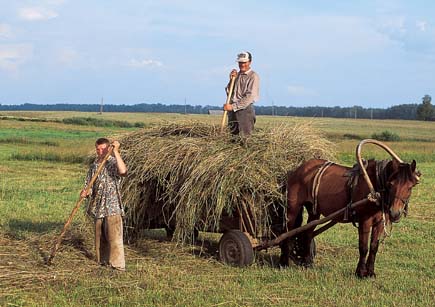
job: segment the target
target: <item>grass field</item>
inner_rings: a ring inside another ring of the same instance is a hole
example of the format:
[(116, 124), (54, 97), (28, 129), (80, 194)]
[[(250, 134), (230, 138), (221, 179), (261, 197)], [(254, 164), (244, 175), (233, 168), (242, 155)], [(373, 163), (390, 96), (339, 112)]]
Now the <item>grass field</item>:
[[(278, 267), (279, 248), (274, 248), (258, 253), (252, 267), (237, 268), (224, 265), (217, 260), (217, 245), (220, 234), (200, 233), (201, 244), (189, 246), (181, 246), (167, 240), (163, 230), (148, 230), (144, 238), (133, 245), (126, 245), (127, 273), (118, 273), (96, 265), (93, 259), (93, 245), (90, 224), (82, 212), (77, 215), (52, 265), (47, 267), (44, 262), (65, 221), (78, 199), (87, 168), (83, 162), (93, 147), (96, 138), (131, 132), (138, 128), (123, 128), (68, 125), (56, 122), (42, 122), (18, 120), (0, 120), (0, 306), (433, 306), (435, 302), (435, 262), (433, 254), (435, 250), (435, 225), (433, 217), (435, 212), (435, 127), (433, 123), (410, 121), (380, 121), (345, 119), (265, 117), (259, 116), (256, 128), (285, 123), (311, 122), (325, 137), (336, 142), (337, 161), (347, 165), (355, 163), (354, 151), (359, 139), (370, 138), (372, 134), (388, 130), (399, 135), (402, 141), (387, 144), (404, 160), (415, 160), (423, 175), (421, 184), (414, 189), (411, 200), (409, 216), (394, 226), (391, 237), (386, 238), (379, 251), (376, 263), (377, 279), (360, 280), (353, 275), (358, 260), (357, 230), (349, 225), (338, 225), (316, 238), (317, 252), (314, 269), (305, 269), (292, 265), (285, 270)], [(218, 116), (171, 114), (109, 113), (102, 114), (71, 112), (0, 112), (0, 115), (31, 118), (58, 119), (73, 117), (92, 117), (133, 122), (142, 122), (147, 126), (176, 121), (195, 120), (219, 124), (222, 119)], [(362, 153), (367, 157), (386, 158), (385, 152), (369, 145)]]

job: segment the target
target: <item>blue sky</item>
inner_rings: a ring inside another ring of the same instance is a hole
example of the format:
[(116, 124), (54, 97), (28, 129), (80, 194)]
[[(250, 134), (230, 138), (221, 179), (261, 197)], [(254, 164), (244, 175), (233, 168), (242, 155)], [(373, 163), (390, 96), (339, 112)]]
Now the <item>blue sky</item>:
[(248, 1), (222, 0), (218, 1), (174, 0), (142, 1), (136, 0), (114, 1), (55, 0), (21, 1), (0, 0), (0, 104), (100, 103), (102, 96), (106, 104), (162, 103), (167, 104), (220, 105), (225, 102), (225, 87), (230, 69), (238, 67), (235, 61), (237, 52), (247, 50), (253, 54), (252, 68), (260, 75), (261, 83), (259, 105), (306, 106), (359, 106), (384, 108), (399, 104), (420, 103), (424, 94), (435, 95), (435, 2), (418, 0), (310, 1)]

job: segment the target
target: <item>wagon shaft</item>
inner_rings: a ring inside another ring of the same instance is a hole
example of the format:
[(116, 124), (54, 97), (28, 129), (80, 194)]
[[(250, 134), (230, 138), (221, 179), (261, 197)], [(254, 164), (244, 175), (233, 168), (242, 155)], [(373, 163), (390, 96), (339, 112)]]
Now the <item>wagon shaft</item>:
[(277, 245), (286, 239), (294, 236), (309, 229), (314, 228), (319, 225), (328, 222), (341, 215), (348, 209), (353, 209), (361, 205), (365, 204), (370, 201), (366, 198), (356, 202), (347, 207), (345, 207), (321, 219), (313, 221), (302, 226), (294, 229), (290, 231), (284, 233), (272, 240), (266, 240), (255, 249), (260, 250), (265, 249)]

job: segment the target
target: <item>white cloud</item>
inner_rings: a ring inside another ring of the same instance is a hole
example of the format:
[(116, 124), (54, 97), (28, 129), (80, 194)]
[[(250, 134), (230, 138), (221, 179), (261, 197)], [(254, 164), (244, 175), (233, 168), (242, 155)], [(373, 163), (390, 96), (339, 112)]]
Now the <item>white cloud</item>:
[(401, 48), (407, 52), (417, 53), (423, 55), (433, 54), (435, 40), (434, 29), (430, 27), (430, 24), (424, 20), (416, 20), (399, 16), (389, 16), (381, 19), (378, 23), (378, 31), (387, 37), (392, 41), (398, 43)]
[(364, 55), (381, 52), (389, 47), (391, 43), (389, 39), (377, 31), (373, 25), (373, 21), (367, 18), (354, 16), (317, 15), (313, 16), (292, 16), (289, 20), (284, 23), (278, 19), (270, 22), (260, 28), (254, 25), (257, 35), (250, 40), (262, 47), (267, 44), (274, 47), (273, 53), (277, 56), (284, 58), (304, 58), (311, 57), (311, 59), (330, 58), (336, 58), (346, 56)]
[(0, 45), (0, 69), (5, 71), (14, 73), (18, 72), (19, 67), (25, 63), (33, 54), (33, 46), (26, 44), (21, 44), (19, 45)]
[(426, 29), (427, 25), (427, 22), (425, 21), (417, 21), (416, 24), (417, 27), (420, 31), (425, 32), (427, 28)]
[(317, 93), (314, 91), (303, 86), (297, 85), (288, 85), (287, 87), (287, 91), (290, 95), (295, 96), (317, 96)]
[(74, 64), (72, 63), (76, 62), (79, 57), (79, 55), (77, 51), (71, 48), (63, 48), (59, 50), (58, 51), (57, 58), (60, 63), (69, 65), (70, 64)]
[(406, 19), (405, 17), (401, 16), (382, 16), (378, 18), (378, 27), (381, 32), (396, 36), (403, 35), (407, 32)]
[(58, 17), (58, 15), (55, 11), (48, 9), (40, 7), (24, 7), (26, 8), (21, 8), (19, 11), (19, 17), (22, 19), (29, 21), (38, 21), (52, 19)]
[(9, 25), (5, 24), (0, 24), (0, 38), (10, 38), (12, 35), (11, 27)]
[(45, 0), (45, 3), (49, 5), (56, 5), (58, 6), (63, 4), (67, 1), (65, 0)]
[(162, 67), (163, 65), (160, 61), (148, 59), (136, 60), (138, 59), (131, 59), (127, 64), (127, 66), (136, 68), (153, 67)]

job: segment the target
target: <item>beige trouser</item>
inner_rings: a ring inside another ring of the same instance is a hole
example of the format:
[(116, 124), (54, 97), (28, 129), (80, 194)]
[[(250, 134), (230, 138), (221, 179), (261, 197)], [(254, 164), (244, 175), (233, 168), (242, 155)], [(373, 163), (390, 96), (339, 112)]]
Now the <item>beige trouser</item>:
[(115, 215), (95, 220), (95, 246), (97, 262), (104, 265), (109, 265), (116, 269), (125, 270), (125, 263), (123, 241), (123, 227), (121, 215)]

